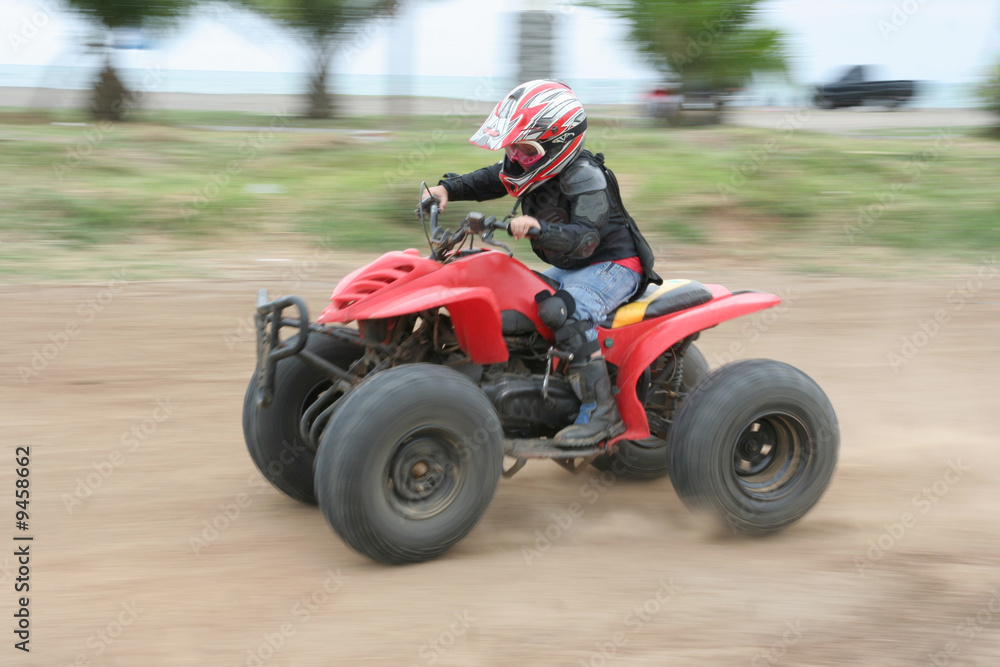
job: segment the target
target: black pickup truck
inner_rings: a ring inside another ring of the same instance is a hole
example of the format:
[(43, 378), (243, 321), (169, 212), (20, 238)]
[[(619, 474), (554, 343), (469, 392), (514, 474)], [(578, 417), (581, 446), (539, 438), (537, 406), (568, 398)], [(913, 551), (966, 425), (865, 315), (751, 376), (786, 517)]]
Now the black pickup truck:
[(879, 104), (893, 108), (913, 99), (916, 93), (917, 82), (912, 80), (878, 81), (869, 80), (869, 69), (865, 66), (852, 66), (837, 82), (816, 87), (814, 102), (818, 107), (827, 109)]

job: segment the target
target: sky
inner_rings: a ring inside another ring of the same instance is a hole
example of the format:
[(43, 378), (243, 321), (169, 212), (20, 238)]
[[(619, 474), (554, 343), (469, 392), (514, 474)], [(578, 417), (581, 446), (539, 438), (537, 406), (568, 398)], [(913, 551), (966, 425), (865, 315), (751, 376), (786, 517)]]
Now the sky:
[[(973, 81), (990, 64), (1000, 60), (1000, 0), (768, 0), (762, 6), (761, 23), (786, 31), (794, 81), (803, 84), (829, 80), (839, 69), (852, 64), (878, 65), (884, 78), (909, 78), (953, 83)], [(519, 2), (489, 3), (478, 0), (412, 0), (396, 20), (377, 23), (350, 39), (344, 52), (334, 60), (334, 71), (357, 74), (414, 74), (423, 76), (510, 77), (515, 74), (513, 9)], [(260, 72), (293, 72), (307, 69), (306, 57), (290, 37), (258, 17), (220, 4), (205, 7), (164, 35), (140, 38), (163, 49), (154, 56), (167, 69)], [(520, 0), (520, 7), (548, 6), (558, 13), (562, 29), (557, 48), (560, 78), (646, 78), (652, 75), (624, 42), (627, 26), (597, 9), (576, 6), (569, 1)], [(53, 0), (0, 0), (0, 65), (75, 65), (86, 61), (77, 44), (88, 29), (77, 17), (64, 13)], [(145, 67), (151, 57), (149, 52), (132, 50), (119, 53), (125, 66)]]

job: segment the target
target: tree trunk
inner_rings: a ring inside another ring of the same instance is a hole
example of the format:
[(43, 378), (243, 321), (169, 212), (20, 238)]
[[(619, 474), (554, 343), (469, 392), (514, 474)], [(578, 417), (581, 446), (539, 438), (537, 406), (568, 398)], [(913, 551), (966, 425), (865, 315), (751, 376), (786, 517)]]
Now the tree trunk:
[(333, 101), (327, 87), (329, 72), (329, 51), (324, 47), (320, 47), (316, 55), (310, 80), (310, 86), (308, 94), (308, 104), (305, 115), (309, 118), (326, 119), (333, 116)]
[(124, 119), (127, 108), (126, 99), (130, 93), (119, 78), (108, 57), (98, 79), (95, 81), (91, 103), (91, 110), (94, 117), (101, 120), (120, 121)]

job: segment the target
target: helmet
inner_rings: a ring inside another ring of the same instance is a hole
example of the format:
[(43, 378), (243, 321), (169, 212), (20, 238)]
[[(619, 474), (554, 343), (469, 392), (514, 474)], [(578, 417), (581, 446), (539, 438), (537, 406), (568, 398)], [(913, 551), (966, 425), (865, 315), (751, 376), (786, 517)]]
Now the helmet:
[(500, 101), (481, 127), (470, 139), (470, 143), (492, 150), (504, 149), (516, 143), (525, 145), (521, 151), (508, 150), (500, 174), (500, 179), (511, 196), (520, 197), (544, 181), (557, 175), (582, 151), (587, 124), (586, 115), (580, 101), (568, 86), (556, 80), (532, 80), (518, 86)]

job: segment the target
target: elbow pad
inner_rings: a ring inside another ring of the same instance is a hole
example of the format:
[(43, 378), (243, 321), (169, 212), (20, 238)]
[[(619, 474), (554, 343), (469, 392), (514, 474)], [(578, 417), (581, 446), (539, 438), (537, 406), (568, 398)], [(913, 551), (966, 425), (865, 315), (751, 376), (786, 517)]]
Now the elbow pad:
[(568, 233), (565, 228), (559, 225), (548, 224), (544, 229), (539, 238), (539, 244), (545, 250), (577, 259), (586, 258), (593, 254), (600, 242), (600, 236), (595, 230), (587, 230), (583, 235)]

